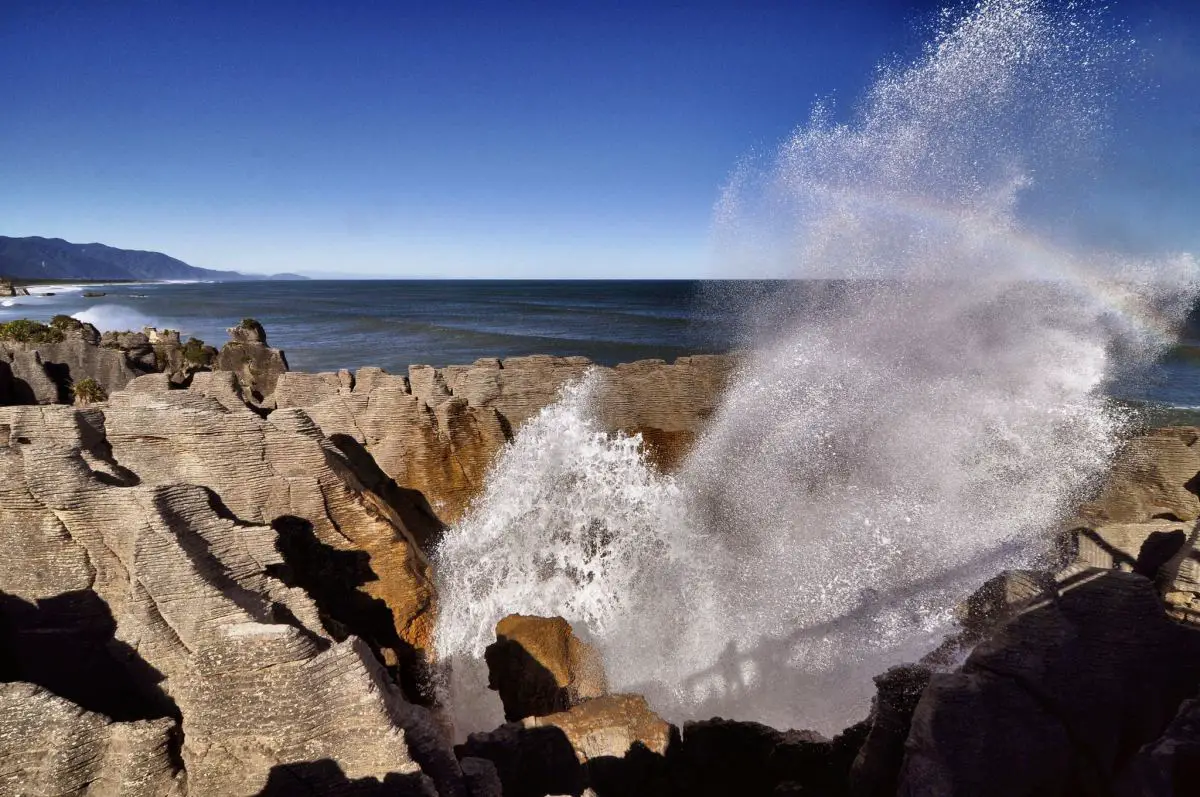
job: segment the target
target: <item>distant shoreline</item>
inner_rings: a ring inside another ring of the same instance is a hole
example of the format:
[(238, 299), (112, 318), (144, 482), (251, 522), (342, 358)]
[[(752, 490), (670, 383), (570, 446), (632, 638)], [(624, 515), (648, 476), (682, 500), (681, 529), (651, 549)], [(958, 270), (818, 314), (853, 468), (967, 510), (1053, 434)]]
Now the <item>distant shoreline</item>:
[(80, 278), (76, 279), (64, 278), (2, 278), (15, 287), (59, 286), (66, 285), (105, 285), (151, 283), (159, 283), (163, 280), (113, 279), (92, 279)]

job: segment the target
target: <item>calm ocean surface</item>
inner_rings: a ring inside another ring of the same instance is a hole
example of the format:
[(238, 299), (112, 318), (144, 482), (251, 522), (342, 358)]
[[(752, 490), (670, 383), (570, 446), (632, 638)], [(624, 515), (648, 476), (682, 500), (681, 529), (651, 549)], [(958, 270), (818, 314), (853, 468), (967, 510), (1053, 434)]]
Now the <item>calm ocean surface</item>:
[[(249, 316), (265, 325), (271, 345), (284, 349), (293, 370), (320, 371), (375, 365), (403, 374), (410, 364), (446, 365), (471, 362), (482, 357), (504, 357), (536, 353), (586, 356), (602, 364), (729, 350), (736, 342), (738, 301), (722, 301), (738, 284), (688, 281), (317, 281), (66, 286), (42, 288), (56, 295), (10, 298), (0, 308), (0, 321), (23, 317), (45, 320), (58, 313), (72, 314), (105, 329), (138, 329), (148, 325), (175, 329), (219, 346), (228, 338), (224, 329)], [(1110, 392), (1117, 397), (1192, 409), (1200, 406), (1200, 317), (1195, 312), (1182, 345), (1151, 372), (1112, 386)], [(104, 297), (84, 298), (84, 291), (105, 292)]]

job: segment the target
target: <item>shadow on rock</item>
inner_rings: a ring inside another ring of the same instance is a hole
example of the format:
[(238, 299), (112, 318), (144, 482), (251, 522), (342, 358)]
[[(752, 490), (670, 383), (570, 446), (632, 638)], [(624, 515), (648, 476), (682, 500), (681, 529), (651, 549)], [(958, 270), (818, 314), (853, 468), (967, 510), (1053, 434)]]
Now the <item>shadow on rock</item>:
[(144, 720), (179, 716), (178, 708), (159, 686), (164, 677), (130, 647), (114, 638), (116, 624), (107, 604), (91, 590), (78, 590), (29, 603), (15, 596), (0, 592), (0, 680), (34, 683), (86, 709), (120, 721)]
[(1070, 576), (978, 646), (958, 672), (934, 675), (915, 708), (899, 782), (899, 794), (918, 796), (962, 794), (1007, 796), (1016, 794), (1100, 797), (1113, 794), (1112, 785), (1140, 748), (1161, 736), (1184, 700), (1200, 691), (1200, 632), (1169, 620), (1150, 580), (1136, 573), (1091, 569)]
[(423, 551), (431, 551), (438, 541), (445, 528), (422, 492), (401, 486), (381, 469), (373, 457), (359, 442), (349, 435), (336, 433), (329, 436), (330, 442), (342, 453), (355, 475), (364, 486), (378, 495), (396, 512), (418, 546)]
[(363, 638), (411, 700), (426, 703), (430, 700), (423, 666), (414, 648), (399, 637), (395, 627), (393, 614), (386, 602), (363, 591), (360, 587), (379, 578), (370, 565), (370, 554), (360, 550), (338, 550), (316, 538), (311, 521), (289, 515), (276, 518), (271, 524), (278, 534), (277, 547), (285, 564), (268, 566), (267, 573), (289, 586), (302, 588), (316, 604), (324, 628), (335, 640), (342, 641), (352, 635)]
[(347, 778), (337, 763), (329, 758), (316, 761), (277, 765), (271, 769), (266, 786), (258, 793), (258, 797), (293, 797), (297, 795), (338, 795), (346, 797), (436, 797), (432, 783), (420, 774), (409, 775), (390, 773), (381, 780), (371, 777), (356, 779)]

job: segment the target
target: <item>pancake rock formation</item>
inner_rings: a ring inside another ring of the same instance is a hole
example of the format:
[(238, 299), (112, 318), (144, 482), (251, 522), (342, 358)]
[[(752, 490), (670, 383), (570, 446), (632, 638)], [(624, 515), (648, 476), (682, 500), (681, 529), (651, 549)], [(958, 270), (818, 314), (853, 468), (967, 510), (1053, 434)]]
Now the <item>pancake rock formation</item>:
[(421, 492), (442, 521), (455, 522), (480, 490), (493, 458), (524, 422), (557, 399), (562, 388), (594, 368), (602, 374), (604, 389), (596, 410), (604, 429), (641, 435), (652, 461), (668, 471), (678, 465), (715, 409), (725, 383), (735, 365), (734, 357), (723, 355), (683, 356), (670, 364), (657, 359), (604, 368), (584, 358), (536, 356), (478, 360), (474, 365), (435, 369), (428, 366), (412, 366), (406, 378), (370, 368), (326, 374), (286, 373), (280, 376), (271, 402), (278, 408), (302, 407), (331, 439), (352, 450), (368, 452), (385, 475), (400, 485)]
[[(960, 631), (923, 659), (882, 673), (870, 714), (835, 737), (721, 718), (671, 725), (638, 694), (610, 694), (600, 658), (561, 618), (512, 615), (501, 620), (484, 660), (508, 722), (454, 746), (434, 684), (444, 665), (430, 659), (438, 603), (426, 551), (477, 491), (495, 454), (568, 381), (595, 367), (579, 358), (528, 357), (392, 375), (375, 368), (326, 375), (278, 371), (273, 384), (253, 362), (276, 363), (257, 329), (238, 333), (239, 365), (222, 371), (199, 365), (184, 376), (157, 368), (161, 351), (187, 348), (171, 332), (126, 333), (107, 348), (86, 326), (62, 323), (50, 341), (7, 346), (13, 360), (39, 358), (71, 340), (134, 363), (121, 387), (90, 403), (38, 402), (0, 408), (0, 795), (184, 795), (399, 794), (481, 797), (485, 795), (1006, 795), (1188, 795), (1200, 793), (1200, 645), (1197, 533), (1200, 429), (1158, 429), (1129, 442), (1104, 483), (1058, 534), (1046, 531), (1047, 568), (997, 574), (962, 606)], [(693, 357), (600, 369), (605, 384), (594, 411), (605, 429), (639, 433), (661, 467), (671, 468), (702, 429), (735, 362), (730, 357)]]

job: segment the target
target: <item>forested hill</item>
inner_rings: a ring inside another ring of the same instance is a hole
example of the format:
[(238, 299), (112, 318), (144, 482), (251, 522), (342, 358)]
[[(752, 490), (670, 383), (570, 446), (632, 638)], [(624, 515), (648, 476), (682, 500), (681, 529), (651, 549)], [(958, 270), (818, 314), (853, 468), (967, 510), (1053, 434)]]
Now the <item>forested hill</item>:
[(0, 277), (24, 280), (50, 279), (125, 280), (201, 280), (304, 279), (296, 275), (247, 275), (232, 271), (223, 271), (197, 267), (159, 252), (120, 249), (97, 243), (78, 244), (55, 238), (0, 236)]

